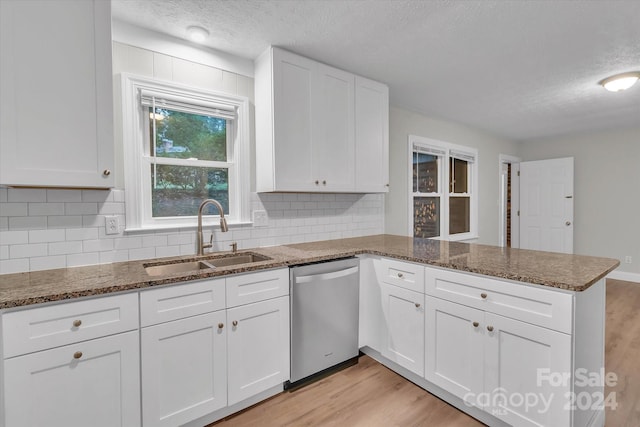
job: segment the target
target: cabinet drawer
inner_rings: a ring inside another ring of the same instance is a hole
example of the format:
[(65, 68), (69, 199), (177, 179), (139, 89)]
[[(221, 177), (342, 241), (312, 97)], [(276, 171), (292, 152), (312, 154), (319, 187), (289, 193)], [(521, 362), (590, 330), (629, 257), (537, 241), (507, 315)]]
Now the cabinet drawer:
[(234, 307), (236, 306), (282, 296), (289, 294), (289, 268), (265, 271), (242, 275), (229, 277), (226, 279), (227, 301), (227, 307)]
[(572, 306), (573, 298), (571, 294), (558, 291), (537, 288), (529, 285), (503, 281), (486, 277), (480, 277), (475, 275), (431, 268), (426, 268), (425, 277), (425, 292), (430, 295), (483, 310), (566, 333), (571, 333), (572, 325)]
[(105, 336), (138, 328), (138, 293), (131, 293), (122, 295), (65, 303), (13, 312), (5, 314), (2, 321), (4, 352), (4, 357), (8, 358), (23, 354)]
[(141, 325), (143, 327), (224, 309), (225, 305), (225, 279), (214, 279), (194, 282), (144, 291), (140, 293)]
[(386, 283), (390, 284), (421, 293), (424, 293), (424, 266), (420, 265), (382, 258), (376, 263), (376, 273), (380, 282)]

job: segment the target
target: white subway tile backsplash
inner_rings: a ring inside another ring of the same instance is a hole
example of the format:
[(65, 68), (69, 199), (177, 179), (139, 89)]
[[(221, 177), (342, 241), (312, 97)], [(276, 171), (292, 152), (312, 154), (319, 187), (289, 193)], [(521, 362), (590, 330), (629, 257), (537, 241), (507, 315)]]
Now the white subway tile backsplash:
[(67, 242), (63, 242), (49, 243), (49, 255), (56, 255), (69, 254), (82, 253), (83, 248), (82, 247), (82, 241), (69, 241)]
[(46, 270), (50, 269), (65, 268), (66, 266), (66, 256), (62, 255), (58, 255), (54, 256), (50, 256), (31, 258), (29, 261), (29, 265), (30, 271)]
[(94, 265), (99, 263), (99, 254), (94, 252), (84, 253), (77, 254), (67, 255), (67, 267), (74, 267), (79, 266)]
[(23, 259), (18, 259), (0, 260), (0, 274), (7, 274), (24, 272), (29, 271), (29, 258), (21, 258)]
[(2, 203), (0, 206), (0, 217), (26, 216), (28, 215), (28, 203)]
[(0, 234), (0, 244), (6, 245), (29, 243), (29, 231), (2, 231)]
[(40, 243), (36, 244), (18, 244), (9, 246), (9, 257), (13, 259), (16, 258), (26, 258), (33, 257), (44, 256), (48, 255), (47, 247), (47, 243)]
[(35, 216), (33, 217), (9, 217), (9, 230), (16, 230), (47, 229), (47, 216)]
[[(125, 261), (130, 260), (195, 254), (196, 231), (192, 228), (163, 232), (150, 231), (128, 235), (124, 233), (125, 220), (124, 190), (42, 190), (26, 189), (12, 194), (13, 203), (10, 199), (10, 192), (6, 190), (7, 200), (3, 202), (0, 194), (0, 238), (0, 259), (5, 262), (2, 273)], [(205, 239), (214, 234), (214, 251), (228, 251), (233, 240), (242, 248), (288, 244), (382, 233), (384, 220), (384, 195), (334, 194), (254, 194), (250, 195), (252, 210), (266, 210), (268, 218), (268, 226), (255, 228), (250, 225), (232, 225), (230, 232), (223, 233), (213, 227), (205, 227)], [(122, 227), (117, 235), (106, 235), (105, 215), (118, 215)]]
[(30, 216), (45, 215), (65, 215), (64, 207), (64, 203), (28, 203), (28, 213)]
[(65, 241), (65, 231), (62, 229), (48, 229), (46, 230), (32, 230), (28, 231), (28, 238), (30, 243), (55, 242)]
[(81, 192), (76, 190), (68, 190), (49, 189), (47, 192), (47, 202), (81, 202), (82, 198), (81, 197)]
[(79, 215), (68, 215), (64, 216), (47, 216), (47, 223), (49, 228), (81, 228), (83, 225), (83, 217)]
[(82, 202), (95, 202), (100, 203), (109, 202), (113, 201), (113, 196), (111, 191), (103, 190), (82, 190), (81, 197)]
[(82, 203), (65, 203), (65, 213), (68, 215), (81, 215), (98, 214), (98, 203), (94, 202), (84, 202)]
[(97, 228), (76, 228), (72, 229), (65, 229), (65, 238), (67, 241), (80, 240), (84, 241), (98, 239), (99, 233)]
[(42, 189), (18, 188), (9, 188), (7, 202), (46, 202), (46, 190)]

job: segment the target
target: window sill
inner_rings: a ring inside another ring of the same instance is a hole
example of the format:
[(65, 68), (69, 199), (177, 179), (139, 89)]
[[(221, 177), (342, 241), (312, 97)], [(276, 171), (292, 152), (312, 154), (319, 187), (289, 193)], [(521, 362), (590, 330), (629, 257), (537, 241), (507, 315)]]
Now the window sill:
[[(125, 228), (124, 233), (136, 233), (154, 231), (167, 231), (190, 230), (197, 230), (197, 223), (195, 224), (182, 224), (152, 225), (143, 227), (129, 228)], [(245, 222), (227, 222), (230, 229), (243, 226), (252, 225), (254, 222), (247, 221)], [(209, 223), (203, 223), (203, 228), (212, 228), (219, 229), (219, 221)]]

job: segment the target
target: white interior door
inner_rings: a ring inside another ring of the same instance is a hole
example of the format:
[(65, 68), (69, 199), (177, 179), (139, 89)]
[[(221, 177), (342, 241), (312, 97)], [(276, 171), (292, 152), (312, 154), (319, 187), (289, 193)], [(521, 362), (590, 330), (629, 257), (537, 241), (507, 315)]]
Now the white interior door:
[(574, 158), (565, 158), (525, 162), (520, 163), (521, 174), (520, 179), (520, 248), (565, 253), (573, 253), (573, 174)]

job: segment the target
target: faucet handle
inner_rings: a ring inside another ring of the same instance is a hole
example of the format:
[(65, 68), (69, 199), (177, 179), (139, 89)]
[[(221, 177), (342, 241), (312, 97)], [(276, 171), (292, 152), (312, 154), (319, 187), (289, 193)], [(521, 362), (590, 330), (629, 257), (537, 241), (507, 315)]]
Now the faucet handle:
[(209, 243), (210, 246), (212, 246), (213, 238), (213, 233), (211, 233)]
[(237, 242), (234, 242), (229, 245), (230, 246), (231, 246), (233, 254), (234, 253), (238, 252), (237, 251)]

